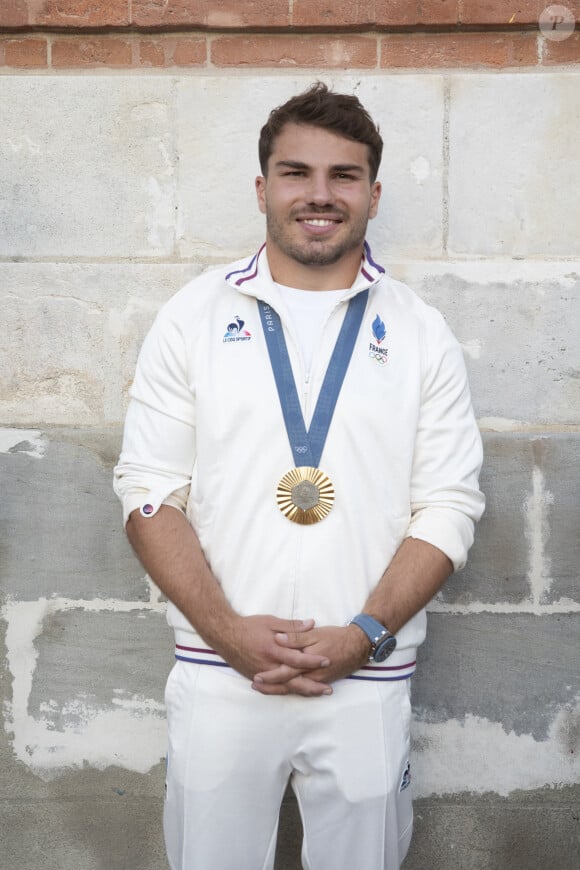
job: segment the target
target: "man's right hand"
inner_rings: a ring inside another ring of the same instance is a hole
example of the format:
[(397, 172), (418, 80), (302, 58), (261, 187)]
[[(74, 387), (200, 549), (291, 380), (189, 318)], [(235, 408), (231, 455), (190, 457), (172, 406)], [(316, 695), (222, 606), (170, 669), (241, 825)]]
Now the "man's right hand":
[[(255, 615), (243, 617), (236, 615), (224, 633), (223, 640), (216, 651), (237, 671), (251, 680), (258, 673), (270, 670), (281, 665), (287, 666), (287, 683), (289, 693), (308, 695), (313, 694), (308, 682), (297, 679), (306, 673), (329, 666), (329, 660), (324, 656), (282, 646), (276, 642), (276, 634), (306, 634), (314, 628), (314, 620), (287, 620), (268, 615)], [(323, 683), (318, 683), (316, 694), (322, 694), (326, 688)]]
[(151, 578), (191, 623), (208, 645), (220, 655), (237, 671), (252, 681), (256, 674), (286, 665), (284, 684), (280, 693), (290, 692), (302, 695), (322, 694), (332, 690), (320, 682), (308, 680), (306, 673), (328, 666), (326, 655), (306, 653), (298, 644), (296, 649), (286, 647), (276, 642), (275, 635), (282, 634), (298, 635), (312, 631), (314, 621), (287, 620), (268, 615), (255, 615), (243, 617), (233, 611), (221, 587), (208, 565), (196, 534), (183, 513), (168, 505), (162, 505), (155, 516), (143, 517), (137, 508), (132, 512), (127, 527), (128, 537), (137, 555)]

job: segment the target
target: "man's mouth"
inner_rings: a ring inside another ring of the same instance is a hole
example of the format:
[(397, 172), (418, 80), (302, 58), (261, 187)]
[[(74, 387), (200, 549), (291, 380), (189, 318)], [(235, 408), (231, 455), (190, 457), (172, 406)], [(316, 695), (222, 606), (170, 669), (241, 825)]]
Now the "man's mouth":
[(325, 227), (334, 225), (341, 222), (339, 220), (307, 218), (299, 219), (299, 222), (308, 224), (308, 225), (320, 227)]

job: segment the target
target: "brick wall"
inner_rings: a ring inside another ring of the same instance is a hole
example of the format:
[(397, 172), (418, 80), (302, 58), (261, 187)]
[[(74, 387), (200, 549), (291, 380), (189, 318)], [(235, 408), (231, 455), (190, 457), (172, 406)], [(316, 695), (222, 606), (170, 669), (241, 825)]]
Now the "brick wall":
[[(416, 834), (405, 870), (527, 870), (538, 865), (577, 870), (580, 841), (579, 503), (580, 457), (580, 82), (578, 30), (559, 40), (537, 26), (544, 2), (408, 2), (289, 0), (230, 2), (51, 0), (1, 0), (0, 5), (0, 289), (4, 329), (0, 330), (0, 656), (0, 766), (0, 870), (160, 870), (164, 865), (160, 821), (165, 743), (162, 687), (173, 656), (162, 603), (128, 549), (111, 485), (127, 394), (140, 344), (159, 306), (193, 275), (257, 249), (265, 231), (253, 195), (257, 133), (269, 109), (318, 78), (357, 94), (380, 124), (385, 142), (381, 212), (368, 231), (378, 261), (443, 311), (463, 347), (486, 454), (482, 483), (488, 502), (467, 569), (451, 579), (429, 609), (429, 632), (413, 685)], [(299, 826), (295, 802), (285, 803), (277, 870), (298, 870)], [(579, 19), (578, 1), (565, 5)]]
[[(580, 32), (563, 41), (547, 40), (538, 28), (539, 17), (548, 4), (544, 0), (512, 3), (462, 0), (438, 0), (353, 3), (349, 0), (265, 0), (213, 2), (138, 0), (111, 0), (101, 3), (90, 0), (5, 0), (0, 10), (0, 67), (38, 70), (200, 68), (263, 67), (349, 69), (398, 69), (460, 67), (491, 69), (551, 66), (555, 64), (574, 64), (580, 61)], [(567, 8), (580, 18), (580, 0), (569, 0)]]

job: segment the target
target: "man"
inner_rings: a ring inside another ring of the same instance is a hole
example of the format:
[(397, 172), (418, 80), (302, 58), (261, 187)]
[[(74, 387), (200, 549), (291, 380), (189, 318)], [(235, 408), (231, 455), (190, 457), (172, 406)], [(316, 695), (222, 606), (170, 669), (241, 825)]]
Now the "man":
[(460, 349), (438, 313), (384, 273), (364, 240), (368, 220), (377, 214), (382, 187), (376, 179), (383, 144), (376, 126), (355, 97), (333, 93), (320, 83), (272, 112), (260, 135), (261, 176), (256, 179), (257, 202), (267, 221), (266, 243), (254, 257), (202, 276), (186, 286), (162, 309), (143, 347), (131, 393), (122, 456), (116, 470), (116, 489), (123, 502), (128, 536), (145, 569), (169, 599), (168, 620), (175, 630), (177, 663), (168, 680), (166, 695), (169, 739), (164, 831), (171, 870), (266, 870), (273, 866), (280, 801), (289, 780), (296, 792), (304, 826), (303, 865), (308, 870), (395, 870), (406, 855), (412, 828), (409, 752), (409, 681), (425, 631), (425, 606), (454, 569), (463, 566), (484, 501), (476, 483), (482, 455)]

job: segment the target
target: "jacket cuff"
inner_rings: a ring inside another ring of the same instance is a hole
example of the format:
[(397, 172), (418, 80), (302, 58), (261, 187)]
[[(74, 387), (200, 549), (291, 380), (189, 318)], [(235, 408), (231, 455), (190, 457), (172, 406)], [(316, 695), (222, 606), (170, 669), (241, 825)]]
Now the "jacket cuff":
[(449, 558), (453, 565), (454, 571), (460, 571), (466, 564), (468, 552), (474, 540), (474, 522), (464, 514), (459, 511), (447, 508), (432, 508), (419, 511), (413, 516), (405, 536), (422, 540), (438, 548)]
[(126, 527), (130, 514), (135, 510), (139, 510), (142, 516), (147, 517), (155, 516), (162, 504), (168, 505), (181, 511), (185, 512), (189, 487), (167, 482), (164, 487), (148, 490), (133, 491), (123, 496), (122, 500), (123, 514), (123, 522)]

